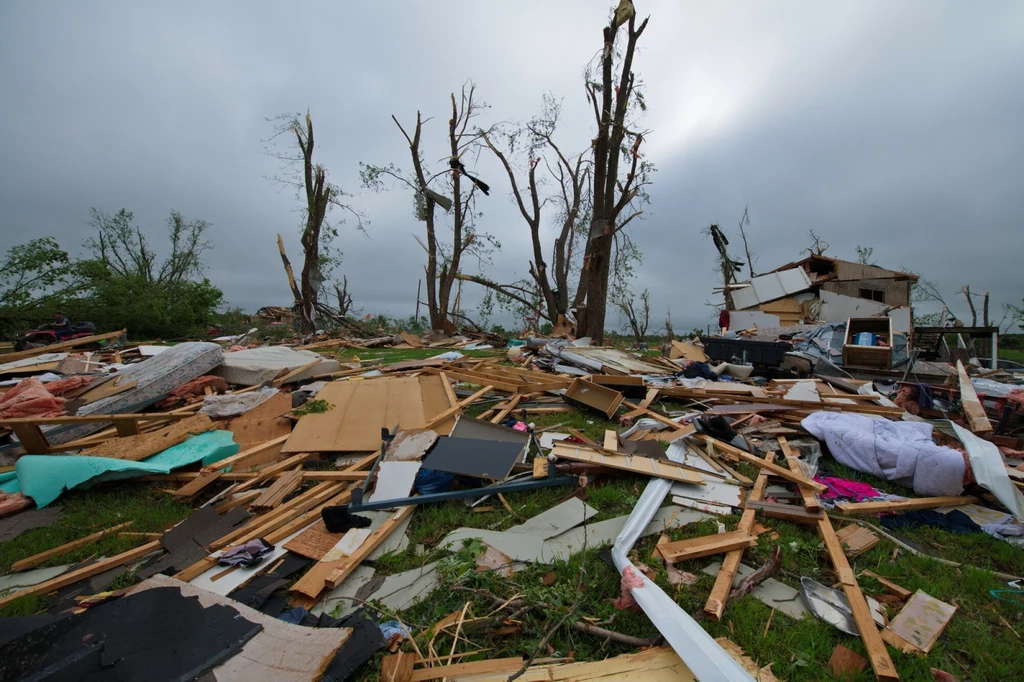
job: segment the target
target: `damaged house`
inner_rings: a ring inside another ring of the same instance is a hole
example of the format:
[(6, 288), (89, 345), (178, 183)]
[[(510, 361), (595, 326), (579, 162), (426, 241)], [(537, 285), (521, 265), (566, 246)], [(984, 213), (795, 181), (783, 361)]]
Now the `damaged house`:
[(730, 284), (728, 288), (732, 304), (729, 313), (729, 328), (735, 329), (776, 327), (823, 322), (844, 322), (851, 318), (880, 317), (887, 316), (891, 319), (893, 332), (909, 334), (912, 326), (910, 299), (911, 286), (919, 279), (916, 275), (824, 256), (813, 255), (745, 282)]

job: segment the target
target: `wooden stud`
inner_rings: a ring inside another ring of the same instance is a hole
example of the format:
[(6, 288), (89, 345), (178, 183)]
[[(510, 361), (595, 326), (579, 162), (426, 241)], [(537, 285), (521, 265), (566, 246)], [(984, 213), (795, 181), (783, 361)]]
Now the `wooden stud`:
[(131, 525), (132, 520), (124, 523), (111, 527), (34, 555), (11, 564), (11, 571), (18, 572), (29, 569), (37, 566), (56, 556), (62, 555), (89, 544), (100, 540), (118, 531)]
[(500, 424), (518, 404), (522, 398), (522, 394), (517, 394), (512, 396), (512, 397), (490, 421), (491, 423)]
[(748, 548), (757, 545), (757, 538), (740, 531), (729, 532), (665, 543), (658, 545), (656, 549), (667, 562), (672, 563)]
[(647, 457), (609, 453), (574, 444), (556, 443), (551, 452), (557, 458), (603, 466), (615, 469), (687, 483), (704, 484), (706, 479), (701, 474), (667, 460), (656, 460)]
[[(779, 436), (778, 441), (783, 455), (789, 464), (791, 470), (796, 473), (803, 473), (802, 469), (799, 465), (799, 459), (790, 446), (785, 436)], [(822, 508), (817, 496), (813, 491), (801, 486), (799, 488), (803, 499), (804, 507), (811, 511), (816, 511)]]
[(258, 509), (271, 509), (277, 507), (283, 502), (285, 497), (294, 491), (302, 482), (302, 472), (301, 468), (297, 468), (286, 473), (276, 480), (274, 484), (252, 503), (252, 507)]
[(163, 550), (160, 540), (156, 540), (106, 559), (102, 559), (82, 568), (70, 571), (54, 578), (14, 592), (0, 599), (0, 608), (4, 608), (12, 602), (23, 597), (46, 594), (130, 562), (137, 560), (153, 552)]
[(311, 361), (296, 369), (291, 371), (271, 382), (273, 387), (279, 387), (287, 383), (296, 377), (322, 362), (322, 359), (318, 357), (317, 359)]
[(961, 404), (964, 415), (973, 433), (988, 433), (993, 431), (993, 427), (975, 390), (968, 374), (961, 361), (957, 360), (957, 369), (959, 381)]
[(873, 572), (868, 570), (862, 570), (860, 575), (865, 575), (874, 579), (884, 586), (889, 593), (894, 595), (905, 601), (909, 599), (913, 594), (911, 590), (902, 587), (888, 579)]
[(223, 476), (223, 472), (202, 472), (185, 485), (174, 492), (174, 496), (182, 499), (189, 500), (195, 497), (208, 486), (215, 482)]
[(435, 416), (426, 423), (422, 428), (429, 429), (444, 421), (453, 415), (462, 410), (495, 388), (493, 385), (488, 385), (478, 391), (469, 397)]
[(705, 434), (693, 434), (705, 442), (713, 443), (715, 448), (720, 451), (747, 463), (757, 466), (771, 474), (802, 486), (805, 486), (816, 492), (827, 492), (828, 487), (807, 478), (800, 473), (796, 473), (765, 460), (760, 459), (749, 453)]
[(940, 497), (914, 498), (902, 501), (891, 501), (848, 503), (839, 503), (835, 506), (843, 514), (872, 514), (886, 512), (907, 511), (921, 509), (928, 509), (949, 506), (959, 506), (978, 502), (978, 498), (971, 496), (946, 496)]

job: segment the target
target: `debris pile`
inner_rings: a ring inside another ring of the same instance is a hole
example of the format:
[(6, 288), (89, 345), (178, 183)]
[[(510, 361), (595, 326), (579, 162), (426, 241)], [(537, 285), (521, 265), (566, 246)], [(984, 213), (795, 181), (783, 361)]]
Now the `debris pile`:
[[(906, 528), (933, 526), (1018, 545), (1024, 537), (1024, 456), (1019, 439), (1023, 388), (1014, 374), (958, 363), (937, 382), (876, 380), (830, 369), (868, 363), (892, 371), (895, 337), (851, 320), (842, 331), (833, 324), (751, 338), (755, 333), (667, 344), (660, 355), (593, 346), (584, 338), (532, 338), (509, 346), (494, 334), (443, 338), (410, 334), (286, 345), (192, 342), (169, 346), (87, 345), (115, 341), (123, 332), (0, 356), (0, 426), (6, 433), (0, 482), (3, 541), (60, 521), (60, 498), (113, 486), (162, 490), (190, 510), (184, 521), (155, 532), (141, 532), (130, 518), (13, 562), (0, 605), (35, 604), (49, 616), (10, 616), (14, 634), (2, 646), (5, 680), (48, 673), (83, 678), (113, 668), (121, 678), (155, 674), (157, 679), (264, 677), (277, 680), (362, 679), (374, 665), (387, 680), (610, 679), (772, 680), (786, 669), (745, 655), (760, 644), (738, 631), (729, 639), (708, 634), (733, 604), (753, 599), (772, 609), (764, 632), (782, 620), (821, 619), (865, 655), (838, 644), (827, 663), (834, 676), (871, 668), (880, 681), (900, 678), (891, 650), (927, 657), (957, 614), (958, 606), (891, 577), (899, 556), (928, 553), (899, 538)], [(573, 606), (519, 590), (516, 576), (543, 566), (541, 582), (581, 596), (596, 585), (578, 558), (611, 547), (604, 558), (618, 573), (618, 588), (604, 596), (617, 612), (643, 614), (655, 630), (639, 638)], [(550, 644), (561, 630), (617, 647), (622, 654), (583, 662)], [(436, 622), (415, 622), (402, 615), (425, 602), (464, 594), (463, 606)], [(528, 618), (548, 623), (519, 655), (491, 655), (493, 642), (526, 633)], [(816, 567), (812, 575), (791, 573), (803, 548), (786, 545), (772, 525), (802, 533)], [(132, 540), (130, 549), (61, 566), (61, 558), (113, 538)], [(423, 351), (423, 358), (359, 361), (342, 349), (386, 348)], [(699, 609), (684, 609), (679, 597), (714, 579)], [(889, 566), (858, 563), (881, 546), (897, 548)], [(873, 334), (879, 343), (849, 352), (849, 334)], [(509, 499), (554, 501), (527, 514)], [(607, 514), (608, 501), (631, 495), (625, 513)], [(279, 321), (287, 311), (264, 309), (260, 315)], [(472, 577), (494, 576), (485, 590)], [(444, 525), (446, 513), (466, 525)]]

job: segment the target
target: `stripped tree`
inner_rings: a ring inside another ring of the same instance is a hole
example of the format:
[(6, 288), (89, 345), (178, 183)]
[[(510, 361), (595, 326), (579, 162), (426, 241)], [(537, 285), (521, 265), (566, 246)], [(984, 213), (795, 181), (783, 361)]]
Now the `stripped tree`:
[[(654, 167), (640, 152), (645, 133), (634, 128), (636, 113), (647, 110), (640, 84), (631, 67), (637, 43), (647, 25), (649, 17), (637, 26), (633, 2), (622, 0), (603, 31), (603, 46), (599, 60), (600, 74), (599, 79), (588, 73), (584, 86), (597, 123), (597, 134), (593, 141), (593, 209), (580, 283), (585, 291), (584, 302), (579, 311), (579, 334), (593, 337), (599, 344), (603, 339), (609, 292), (609, 278), (616, 235), (644, 212), (639, 208), (650, 199), (644, 189), (650, 182)], [(619, 28), (627, 24), (626, 45), (619, 51), (615, 44)]]
[[(475, 86), (470, 82), (463, 87), (459, 98), (451, 94), (451, 116), (448, 127), (447, 146), (448, 168), (433, 174), (424, 160), (423, 126), (431, 119), (424, 119), (418, 110), (411, 135), (393, 114), (393, 120), (408, 144), (413, 169), (412, 173), (404, 172), (393, 164), (378, 166), (361, 163), (360, 170), (363, 186), (374, 191), (385, 191), (387, 178), (405, 185), (413, 192), (416, 218), (425, 224), (426, 242), (414, 236), (428, 256), (425, 267), (427, 304), (431, 327), (450, 333), (456, 331), (452, 319), (466, 319), (456, 310), (453, 287), (465, 257), (473, 254), (484, 260), (493, 248), (500, 246), (492, 236), (476, 231), (476, 219), (480, 216), (475, 210), (476, 189), (488, 195), (490, 186), (466, 172), (464, 160), (479, 149), (481, 131), (469, 128), (471, 123), (486, 105), (475, 98)], [(443, 210), (440, 220), (443, 224), (450, 212), (451, 243), (439, 237), (437, 206)]]
[[(459, 274), (460, 279), (479, 284), (494, 292), (505, 307), (517, 310), (528, 320), (546, 319), (554, 325), (565, 325), (567, 312), (581, 301), (584, 292), (578, 281), (578, 243), (585, 232), (581, 219), (590, 207), (590, 163), (582, 153), (566, 156), (553, 139), (560, 112), (560, 104), (550, 95), (545, 95), (542, 113), (520, 128), (516, 127), (481, 134), (481, 139), (503, 166), (509, 179), (512, 197), (530, 233), (532, 250), (527, 277), (508, 284), (498, 283), (482, 275)], [(550, 249), (544, 242), (544, 209), (549, 205), (553, 206), (554, 237)], [(545, 256), (546, 251), (552, 255), (550, 268)], [(546, 192), (543, 188), (550, 185), (552, 190)], [(524, 137), (527, 144), (519, 144)]]
[(303, 263), (297, 287), (280, 238), (278, 242), (300, 317), (301, 330), (306, 334), (317, 330), (317, 315), (338, 318), (338, 312), (319, 300), (333, 269), (341, 261), (331, 246), (338, 235), (337, 224), (345, 221), (329, 222), (327, 217), (334, 208), (340, 208), (356, 218), (358, 230), (364, 230), (362, 215), (341, 200), (347, 196), (343, 190), (329, 181), (326, 168), (313, 160), (315, 143), (313, 126), (309, 110), (302, 121), (298, 115), (285, 115), (273, 119), (275, 126), (272, 140), (281, 135), (294, 134), (298, 152), (283, 152), (268, 150), (268, 154), (282, 161), (282, 173), (271, 179), (284, 185), (296, 188), (297, 196), (303, 200), (303, 221), (300, 240), (303, 251)]

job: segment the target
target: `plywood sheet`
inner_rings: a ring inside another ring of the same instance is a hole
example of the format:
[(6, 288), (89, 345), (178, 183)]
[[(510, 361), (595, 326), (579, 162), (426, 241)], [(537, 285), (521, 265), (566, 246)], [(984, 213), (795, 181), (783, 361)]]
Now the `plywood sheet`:
[[(284, 453), (307, 452), (363, 452), (379, 450), (381, 442), (381, 427), (392, 428), (397, 425), (406, 429), (419, 428), (449, 407), (440, 376), (426, 375), (418, 377), (382, 377), (371, 379), (330, 382), (319, 392), (318, 397), (334, 406), (326, 413), (304, 415), (295, 426), (291, 436), (282, 449)], [(434, 428), (440, 433), (449, 433), (455, 420), (449, 419)]]
[(285, 549), (299, 555), (319, 561), (333, 548), (344, 535), (344, 533), (329, 533), (322, 519), (318, 521), (290, 541), (284, 544)]
[[(234, 439), (243, 451), (287, 434), (291, 432), (291, 421), (282, 416), (291, 410), (291, 394), (279, 393), (252, 410), (224, 422), (224, 429), (234, 432)], [(276, 461), (280, 451), (280, 447), (267, 452), (263, 462), (252, 462), (255, 464)]]
[(937, 599), (918, 589), (907, 604), (886, 628), (926, 654), (928, 653), (950, 621), (956, 611), (957, 607)]

